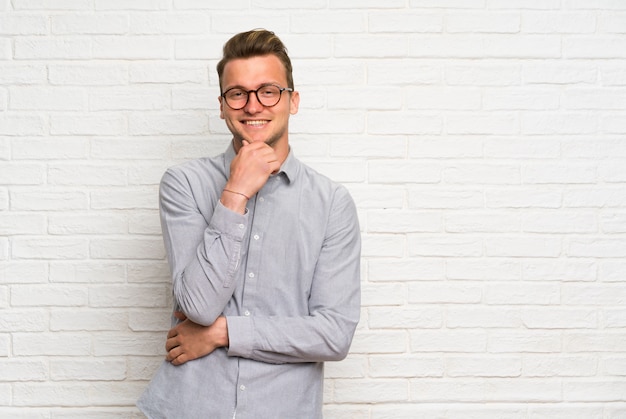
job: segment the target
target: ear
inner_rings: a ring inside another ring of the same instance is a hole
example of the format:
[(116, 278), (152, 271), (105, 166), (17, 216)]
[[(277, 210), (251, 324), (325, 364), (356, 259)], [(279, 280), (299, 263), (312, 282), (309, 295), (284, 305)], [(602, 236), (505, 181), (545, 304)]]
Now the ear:
[(224, 108), (223, 97), (221, 96), (219, 96), (218, 99), (220, 106), (219, 105), (220, 113), (220, 117), (221, 119), (225, 119), (224, 114)]
[(294, 115), (298, 112), (300, 99), (299, 92), (295, 91), (290, 93), (290, 114)]

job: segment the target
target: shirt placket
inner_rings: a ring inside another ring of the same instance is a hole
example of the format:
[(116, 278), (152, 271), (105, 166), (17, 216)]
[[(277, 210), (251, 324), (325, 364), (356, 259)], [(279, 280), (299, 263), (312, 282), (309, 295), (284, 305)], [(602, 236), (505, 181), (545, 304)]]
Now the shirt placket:
[[(262, 245), (270, 221), (272, 200), (271, 196), (278, 183), (277, 176), (273, 176), (250, 202), (253, 208), (251, 212), (250, 235), (248, 243), (246, 270), (244, 277), (244, 282), (240, 315), (247, 317), (256, 315), (258, 295), (258, 287), (263, 285), (259, 282), (264, 279), (261, 270)], [(238, 392), (236, 414), (238, 418), (248, 416), (243, 412), (248, 412), (249, 403), (253, 403), (252, 396), (254, 390), (252, 386), (254, 374), (254, 361), (240, 358), (237, 388)]]

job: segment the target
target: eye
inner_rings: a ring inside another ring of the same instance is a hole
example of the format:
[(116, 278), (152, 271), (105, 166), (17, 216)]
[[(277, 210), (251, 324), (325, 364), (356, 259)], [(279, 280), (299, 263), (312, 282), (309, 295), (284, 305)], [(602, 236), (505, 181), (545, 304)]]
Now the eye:
[(279, 89), (274, 86), (263, 86), (259, 91), (260, 94), (265, 97), (273, 97), (279, 93)]
[(235, 100), (244, 98), (248, 94), (244, 91), (239, 89), (233, 89), (229, 91), (228, 91), (226, 95), (229, 99), (231, 99)]

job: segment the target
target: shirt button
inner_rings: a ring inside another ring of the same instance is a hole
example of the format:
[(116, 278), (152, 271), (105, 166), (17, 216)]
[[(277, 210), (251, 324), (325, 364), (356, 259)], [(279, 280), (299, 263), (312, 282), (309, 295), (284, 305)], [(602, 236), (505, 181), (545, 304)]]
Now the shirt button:
[(244, 313), (245, 316), (250, 316), (250, 313), (247, 309)]
[(260, 202), (264, 202), (264, 197), (260, 197), (259, 200)]
[(251, 272), (247, 275), (251, 278), (254, 278), (255, 276), (255, 274)]
[(257, 234), (256, 234), (253, 236), (255, 240), (259, 240), (260, 236)]
[(240, 224), (238, 225), (239, 229), (244, 229), (245, 225), (244, 227), (244, 224)]
[(245, 391), (246, 388), (245, 385), (240, 385), (240, 387), (239, 387), (241, 391)]

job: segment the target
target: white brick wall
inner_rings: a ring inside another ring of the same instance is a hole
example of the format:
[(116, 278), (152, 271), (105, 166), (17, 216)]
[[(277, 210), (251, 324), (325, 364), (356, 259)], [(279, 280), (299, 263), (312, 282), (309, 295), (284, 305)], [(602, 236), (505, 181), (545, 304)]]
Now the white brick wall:
[(277, 32), (289, 47), (302, 100), (300, 113), (292, 119), (292, 146), (300, 158), (349, 187), (357, 203), (363, 232), (363, 311), (350, 356), (345, 361), (326, 365), (326, 418), (396, 419), (401, 418), (583, 418), (614, 419), (626, 417), (626, 7), (623, 0), (291, 0), (214, 2), (199, 0), (0, 0), (0, 418), (140, 418), (133, 404), (163, 357), (171, 300), (157, 211), (157, 184), (165, 168), (177, 162), (223, 151), (230, 136), (218, 116), (216, 64), (223, 44), (234, 32), (264, 26)]

